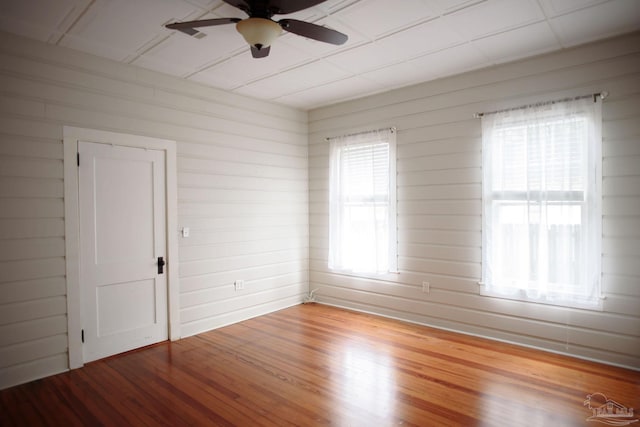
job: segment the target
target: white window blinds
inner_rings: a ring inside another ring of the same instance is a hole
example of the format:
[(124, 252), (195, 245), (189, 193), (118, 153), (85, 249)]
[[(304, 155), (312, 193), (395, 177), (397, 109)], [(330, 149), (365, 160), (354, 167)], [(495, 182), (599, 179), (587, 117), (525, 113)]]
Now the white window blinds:
[(486, 295), (501, 296), (531, 301), (587, 308), (600, 307), (601, 224), (601, 102), (590, 97), (490, 114), (482, 118), (483, 146), (483, 284), (481, 292)]
[(360, 273), (382, 273), (397, 271), (396, 206), (395, 132), (391, 129), (386, 129), (330, 139), (330, 206), (329, 269)]

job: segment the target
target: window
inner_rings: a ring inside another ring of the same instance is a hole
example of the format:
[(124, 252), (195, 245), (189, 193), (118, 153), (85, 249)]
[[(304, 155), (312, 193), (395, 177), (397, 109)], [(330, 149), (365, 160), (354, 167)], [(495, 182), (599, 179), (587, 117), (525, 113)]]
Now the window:
[(397, 271), (396, 206), (396, 179), (395, 132), (392, 128), (330, 139), (330, 194), (329, 249), (328, 264), (330, 269), (358, 273), (383, 273)]
[(601, 99), (587, 98), (557, 102), (485, 115), (482, 119), (483, 156), (483, 258), (481, 294), (575, 307), (601, 308), (600, 288), (601, 262)]

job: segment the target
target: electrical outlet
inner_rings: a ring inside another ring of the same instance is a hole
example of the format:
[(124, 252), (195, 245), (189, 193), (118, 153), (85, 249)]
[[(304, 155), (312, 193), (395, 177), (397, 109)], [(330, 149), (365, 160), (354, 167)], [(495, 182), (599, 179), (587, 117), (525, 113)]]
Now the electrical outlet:
[(234, 283), (235, 289), (236, 291), (245, 289), (244, 288), (244, 280), (236, 280)]
[(429, 293), (430, 291), (430, 283), (427, 281), (423, 281), (422, 284), (422, 292), (425, 293)]

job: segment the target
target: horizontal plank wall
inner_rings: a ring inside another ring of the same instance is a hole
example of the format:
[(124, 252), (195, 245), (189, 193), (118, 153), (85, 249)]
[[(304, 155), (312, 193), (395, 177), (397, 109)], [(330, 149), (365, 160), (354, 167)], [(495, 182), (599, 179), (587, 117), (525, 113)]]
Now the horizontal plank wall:
[[(309, 116), (310, 138), (310, 286), (322, 302), (583, 357), (640, 369), (640, 33), (452, 77), (311, 111)], [(478, 286), (481, 273), (481, 126), (474, 113), (603, 91), (610, 94), (603, 104), (604, 171), (603, 242), (603, 285), (606, 298), (603, 312), (572, 309), (519, 302), (480, 296)], [(398, 239), (400, 273), (375, 280), (334, 274), (327, 269), (328, 221), (328, 148), (325, 137), (396, 125), (398, 129)], [(422, 292), (422, 281), (430, 282), (430, 293)]]
[[(0, 33), (0, 389), (67, 369), (67, 341), (62, 129), (66, 125), (177, 140), (178, 154), (178, 229), (169, 231), (178, 234), (183, 227), (190, 228), (190, 237), (179, 237), (181, 336), (186, 336), (299, 303), (308, 291), (308, 206), (307, 113), (207, 88), (203, 86), (65, 49)], [(244, 280), (244, 290), (234, 290), (233, 281)]]

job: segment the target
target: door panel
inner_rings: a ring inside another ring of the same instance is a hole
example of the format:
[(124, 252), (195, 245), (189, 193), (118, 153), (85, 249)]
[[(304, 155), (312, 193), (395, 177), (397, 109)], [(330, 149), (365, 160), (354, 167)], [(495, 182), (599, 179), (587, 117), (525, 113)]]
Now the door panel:
[[(156, 310), (157, 298), (154, 279), (102, 285), (97, 287), (96, 303), (97, 315), (97, 337), (104, 337), (151, 326), (157, 322)], [(112, 315), (113, 307), (118, 307), (117, 317)]]
[[(96, 265), (106, 265), (122, 263), (136, 263), (142, 260), (153, 258), (155, 253), (154, 224), (151, 220), (154, 216), (153, 195), (153, 163), (145, 161), (104, 158), (94, 158), (96, 193), (100, 195), (96, 199), (96, 230), (101, 232), (96, 241)], [(129, 245), (123, 246), (122, 241), (127, 241)], [(129, 236), (136, 236), (132, 240)]]
[(79, 141), (78, 146), (81, 162), (79, 169), (80, 241), (80, 276), (85, 344), (83, 348), (84, 362), (90, 361), (167, 339), (167, 284), (165, 275), (157, 273), (157, 258), (166, 255), (165, 167), (164, 151), (136, 148), (114, 145)]

